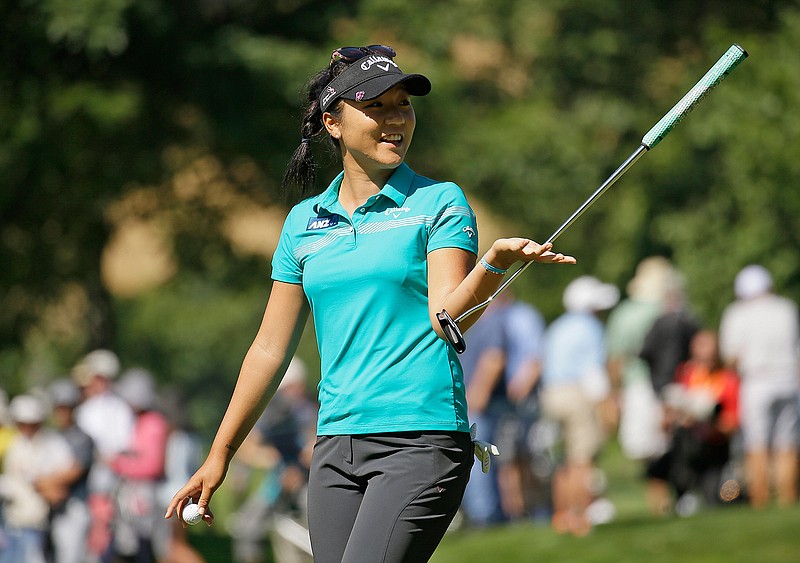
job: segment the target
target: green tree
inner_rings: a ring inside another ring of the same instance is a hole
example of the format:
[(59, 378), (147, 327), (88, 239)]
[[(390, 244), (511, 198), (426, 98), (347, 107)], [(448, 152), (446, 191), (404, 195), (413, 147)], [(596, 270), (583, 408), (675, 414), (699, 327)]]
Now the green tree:
[[(692, 303), (712, 326), (729, 298), (732, 275), (747, 262), (760, 261), (773, 270), (780, 291), (800, 299), (798, 163), (793, 150), (800, 126), (795, 48), (800, 41), (800, 11), (795, 2), (777, 0), (752, 2), (528, 0), (365, 0), (343, 3), (320, 0), (136, 0), (17, 0), (0, 5), (0, 383), (13, 393), (67, 370), (87, 348), (103, 345), (119, 350), (126, 365), (143, 364), (162, 378), (203, 397), (198, 410), (220, 412), (269, 292), (269, 238), (281, 222), (279, 183), (285, 162), (298, 143), (302, 86), (335, 46), (386, 43), (396, 47), (401, 67), (426, 73), (435, 85), (431, 95), (414, 101), (420, 119), (409, 161), (422, 174), (458, 181), (473, 201), (482, 202), (501, 218), (505, 234), (545, 239), (639, 143), (642, 135), (685, 93), (732, 42), (741, 42), (752, 57), (558, 241), (558, 248), (580, 258), (577, 268), (532, 268), (515, 286), (551, 318), (560, 311), (562, 287), (575, 275), (589, 272), (623, 287), (639, 259), (654, 253), (670, 256), (687, 275)], [(126, 256), (140, 275), (154, 259), (161, 267), (144, 287), (110, 290), (111, 256)], [(335, 173), (336, 159), (318, 153), (320, 189)], [(310, 326), (300, 354), (314, 361), (313, 332)]]
[[(278, 199), (277, 180), (296, 136), (297, 95), (319, 49), (311, 41), (330, 20), (349, 11), (326, 2), (301, 2), (272, 5), (259, 2), (185, 2), (113, 0), (44, 0), (5, 3), (0, 11), (3, 28), (0, 57), (0, 171), (2, 175), (0, 253), (0, 370), (11, 375), (9, 385), (18, 390), (44, 372), (63, 371), (87, 348), (119, 344), (118, 303), (109, 292), (100, 273), (103, 255), (116, 224), (109, 214), (110, 206), (127, 194), (151, 186), (151, 200), (129, 212), (142, 220), (152, 219), (163, 206), (179, 207), (166, 227), (178, 278), (207, 277), (233, 289), (267, 279), (265, 259), (255, 269), (250, 261), (234, 259), (234, 250), (220, 232), (225, 210), (205, 201), (177, 201), (173, 194), (156, 188), (172, 185), (175, 177), (206, 157), (219, 164), (234, 193), (261, 206)], [(200, 189), (211, 189), (212, 184), (200, 182)]]

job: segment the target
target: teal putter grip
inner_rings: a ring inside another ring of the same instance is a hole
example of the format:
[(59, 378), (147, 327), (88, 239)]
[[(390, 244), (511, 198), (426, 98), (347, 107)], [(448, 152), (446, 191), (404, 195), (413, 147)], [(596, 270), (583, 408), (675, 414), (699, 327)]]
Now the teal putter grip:
[(709, 70), (691, 90), (645, 134), (642, 140), (642, 145), (649, 149), (657, 145), (700, 101), (703, 97), (723, 80), (734, 68), (749, 55), (739, 44), (733, 44), (727, 51)]

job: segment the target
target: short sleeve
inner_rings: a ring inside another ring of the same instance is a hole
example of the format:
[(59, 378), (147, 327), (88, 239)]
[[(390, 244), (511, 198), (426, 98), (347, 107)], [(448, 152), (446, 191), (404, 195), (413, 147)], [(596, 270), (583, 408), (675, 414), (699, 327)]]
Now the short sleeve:
[(287, 217), (284, 223), (276, 250), (273, 256), (272, 263), (272, 272), (271, 276), (274, 281), (297, 284), (302, 283), (302, 267), (294, 254), (295, 241), (292, 235), (292, 214), (290, 213)]
[(442, 185), (442, 198), (439, 210), (433, 221), (430, 232), (427, 248), (427, 253), (442, 248), (459, 248), (477, 255), (478, 249), (478, 236), (476, 218), (461, 188), (452, 183), (446, 183)]

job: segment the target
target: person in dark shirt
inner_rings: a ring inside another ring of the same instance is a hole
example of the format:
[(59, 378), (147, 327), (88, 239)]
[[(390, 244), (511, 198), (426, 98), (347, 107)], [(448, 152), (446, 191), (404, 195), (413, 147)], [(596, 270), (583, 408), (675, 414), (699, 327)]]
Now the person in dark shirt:
[(665, 312), (656, 319), (645, 337), (641, 351), (640, 356), (649, 366), (653, 386), (656, 393), (659, 397), (665, 387), (674, 381), (676, 370), (680, 364), (688, 359), (690, 354), (690, 344), (694, 336), (701, 328), (699, 323), (687, 307), (682, 280), (676, 276), (667, 293), (666, 306)]

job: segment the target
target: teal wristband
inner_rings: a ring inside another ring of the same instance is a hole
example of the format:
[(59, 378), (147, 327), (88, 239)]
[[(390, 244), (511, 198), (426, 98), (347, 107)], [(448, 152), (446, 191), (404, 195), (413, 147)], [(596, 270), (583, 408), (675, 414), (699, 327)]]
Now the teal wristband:
[(507, 273), (508, 269), (501, 269), (494, 266), (490, 264), (486, 261), (485, 257), (483, 257), (479, 260), (481, 265), (487, 272), (499, 275), (503, 275)]

